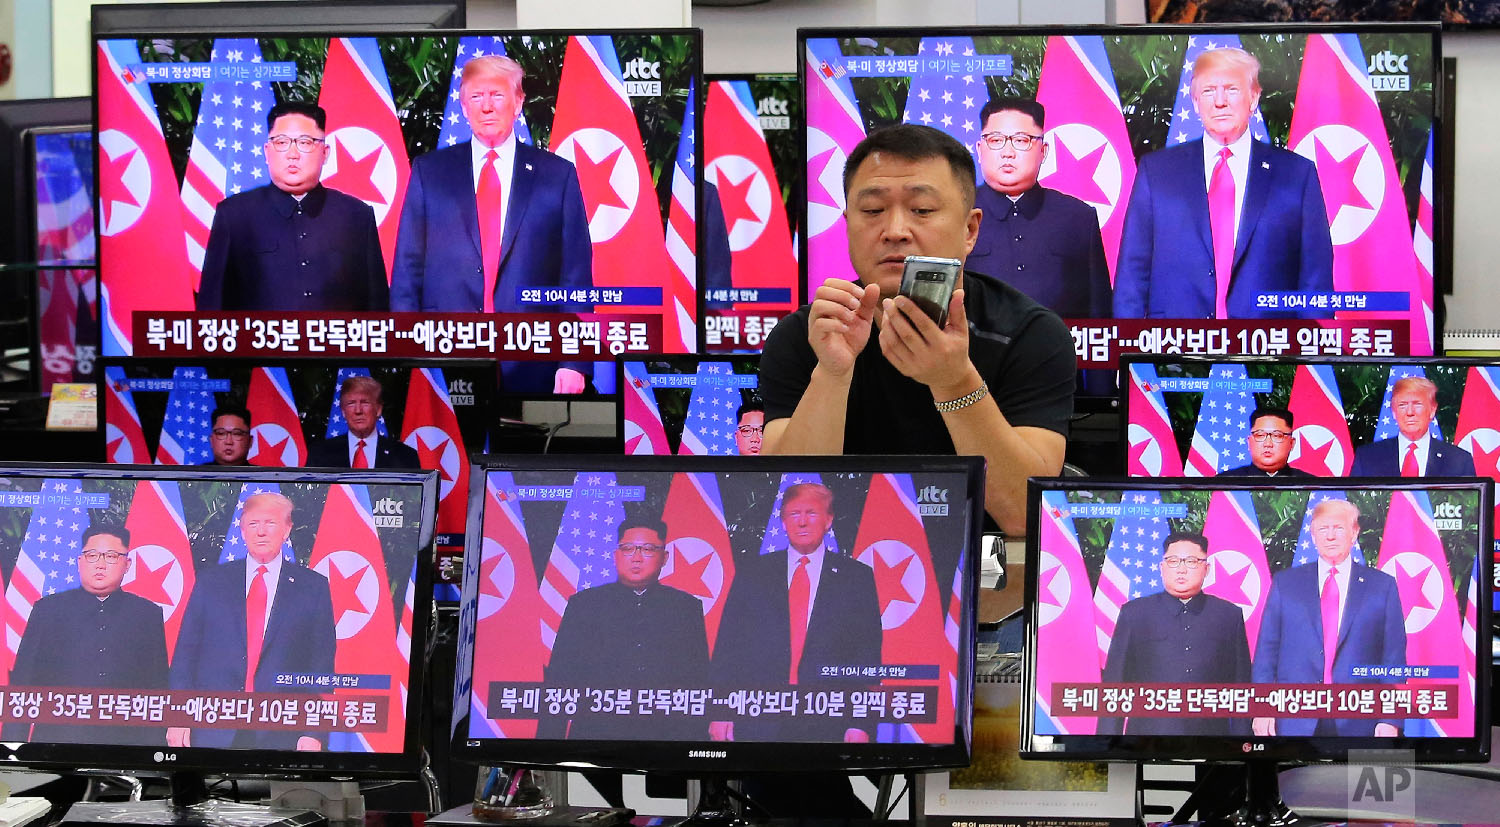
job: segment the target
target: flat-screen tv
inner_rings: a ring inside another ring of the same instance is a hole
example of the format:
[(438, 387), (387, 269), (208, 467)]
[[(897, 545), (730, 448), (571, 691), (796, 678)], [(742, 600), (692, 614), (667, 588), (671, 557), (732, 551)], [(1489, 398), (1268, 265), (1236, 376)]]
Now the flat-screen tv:
[(1276, 802), (1275, 761), (1377, 762), (1371, 750), (1400, 750), (1408, 762), (1485, 760), (1490, 748), (1488, 635), (1493, 519), (1492, 484), (1474, 479), (1259, 480), (1175, 477), (1152, 480), (1033, 479), (1029, 486), (1026, 598), (1027, 628), (1022, 757), (1243, 762), (1250, 767), (1248, 812), (1263, 817)]
[(758, 355), (722, 356), (658, 355), (642, 358), (621, 358), (617, 363), (617, 381), (622, 393), (617, 408), (617, 431), (622, 437), (626, 455), (759, 455), (763, 435), (765, 414), (758, 388), (759, 359)]
[(632, 769), (708, 775), (783, 770), (844, 771), (965, 765), (969, 761), (977, 543), (983, 506), (981, 462), (973, 458), (883, 457), (537, 457), (489, 457), (476, 466), (459, 637), (454, 732), (457, 754), (483, 763)]
[(7, 641), (0, 653), (7, 678), (0, 714), (6, 759), (21, 766), (170, 771), (174, 774), (253, 773), (324, 776), (409, 775), (419, 769), (422, 753), (419, 720), (425, 707), (424, 664), (431, 601), (427, 599), (437, 493), (436, 474), (110, 466), (0, 464), (0, 565), (5, 579)]
[(1394, 3), (1370, 3), (1357, 0), (1195, 0), (1145, 0), (1147, 19), (1155, 23), (1199, 23), (1320, 21), (1404, 22), (1414, 20), (1441, 20), (1446, 29), (1488, 28), (1500, 23), (1500, 5), (1491, 0), (1410, 0)]
[[(170, 37), (149, 30), (95, 40), (101, 215), (100, 261), (107, 355), (194, 357), (227, 353), (264, 358), (312, 356), (337, 338), (358, 358), (499, 358), (503, 362), (502, 391), (525, 394), (608, 392), (612, 356), (630, 352), (691, 352), (697, 349), (696, 174), (702, 163), (690, 137), (701, 58), (700, 36), (693, 30), (369, 33), (310, 28), (299, 36)], [(317, 104), (327, 113), (323, 129), (305, 114), (282, 117), (279, 135), (267, 134), (272, 107), (290, 102)], [(309, 187), (305, 204), (288, 196)]]
[[(901, 122), (927, 124), (951, 134), (973, 154), (983, 220), (966, 269), (1005, 281), (1061, 315), (1071, 325), (1080, 368), (1113, 368), (1122, 352), (1260, 353), (1313, 336), (1341, 354), (1395, 355), (1434, 353), (1442, 317), (1433, 289), (1434, 204), (1443, 200), (1431, 174), (1440, 59), (1437, 24), (1278, 26), (1244, 24), (1218, 27), (817, 29), (798, 31), (806, 110), (806, 215), (802, 254), (809, 296), (827, 277), (856, 278), (848, 257), (842, 179), (845, 157), (870, 130)], [(1205, 122), (1210, 146), (1231, 141), (1211, 209), (1208, 190), (1219, 153), (1204, 150)], [(1083, 394), (1113, 396), (1112, 382), (1084, 378)], [(1010, 135), (1028, 134), (1026, 151), (1015, 148)]]
[(776, 319), (801, 304), (797, 261), (794, 193), (800, 194), (801, 156), (801, 94), (795, 74), (708, 75), (704, 115), (705, 188), (702, 218), (704, 277), (704, 352), (756, 351)]

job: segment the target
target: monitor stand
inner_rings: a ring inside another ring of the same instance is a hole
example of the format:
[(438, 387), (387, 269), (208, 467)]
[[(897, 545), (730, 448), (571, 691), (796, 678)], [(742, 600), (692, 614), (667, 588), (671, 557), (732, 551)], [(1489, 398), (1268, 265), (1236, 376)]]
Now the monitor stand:
[(110, 802), (79, 802), (72, 805), (63, 820), (62, 824), (115, 825), (162, 827), (321, 827), (328, 822), (317, 811), (277, 808), (260, 805), (210, 799), (202, 774), (194, 772), (173, 772), (170, 777), (171, 797), (165, 800)]
[(733, 796), (728, 786), (728, 779), (723, 776), (706, 776), (691, 779), (698, 782), (698, 793), (697, 804), (693, 812), (683, 821), (678, 823), (675, 827), (749, 827), (753, 823), (741, 816), (734, 806)]
[(1183, 823), (1196, 809), (1201, 823), (1206, 827), (1309, 827), (1322, 824), (1320, 820), (1303, 818), (1292, 812), (1282, 799), (1279, 791), (1278, 766), (1275, 761), (1248, 761), (1214, 766), (1205, 775), (1173, 819), (1173, 823)]

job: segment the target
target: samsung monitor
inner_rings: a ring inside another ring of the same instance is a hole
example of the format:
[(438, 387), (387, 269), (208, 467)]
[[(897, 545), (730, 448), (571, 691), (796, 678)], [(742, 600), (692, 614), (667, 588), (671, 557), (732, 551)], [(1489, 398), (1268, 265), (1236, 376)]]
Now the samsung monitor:
[(1277, 804), (1274, 768), (1276, 761), (1480, 761), (1489, 755), (1490, 652), (1478, 632), (1489, 624), (1493, 498), (1490, 481), (1452, 478), (1339, 480), (1168, 477), (1152, 480), (1032, 479), (1028, 500), (1026, 694), (1021, 751), (1024, 757), (1244, 762), (1250, 769), (1246, 815), (1264, 819)]
[(612, 457), (490, 457), (476, 467), (460, 627), (454, 730), (456, 753), (481, 763), (612, 768), (717, 776), (780, 770), (856, 771), (965, 765), (969, 759), (977, 543), (983, 506), (982, 465), (976, 458), (882, 457)]
[[(702, 167), (690, 129), (702, 48), (695, 30), (368, 33), (310, 28), (295, 36), (165, 36), (149, 30), (94, 41), (98, 116), (105, 355), (196, 357), (229, 354), (269, 359), (318, 355), (336, 338), (356, 358), (501, 358), (501, 390), (514, 394), (613, 393), (611, 357), (628, 352), (691, 352), (697, 349), (696, 170)], [(288, 114), (278, 135), (267, 134), (274, 106), (316, 103), (327, 117), (321, 129), (313, 114)]]
[(1, 656), (7, 678), (0, 714), (6, 760), (20, 767), (170, 771), (184, 796), (208, 773), (320, 778), (411, 775), (421, 767), (419, 720), (425, 707), (424, 664), (431, 601), (422, 597), (429, 582), (437, 492), (436, 473), (426, 472), (317, 471), (7, 464), (0, 466), (0, 558), (5, 578), (7, 642)]
[[(1069, 321), (1080, 368), (1114, 369), (1119, 354), (1136, 352), (1253, 353), (1314, 335), (1338, 352), (1393, 356), (1434, 353), (1442, 315), (1433, 290), (1434, 206), (1444, 198), (1430, 173), (1439, 96), (1433, 93), (1440, 59), (1437, 24), (1285, 26), (1243, 25), (1218, 27), (805, 29), (798, 33), (806, 106), (806, 217), (801, 251), (809, 296), (827, 277), (851, 279), (842, 178), (847, 155), (870, 130), (901, 122), (933, 125), (971, 150), (983, 219), (965, 267), (1013, 286)], [(1108, 404), (1114, 383), (1106, 376), (1080, 382), (1084, 406)], [(1224, 179), (1207, 194), (1220, 153), (1204, 150), (1205, 127), (1211, 143), (1231, 142)]]
[(663, 355), (618, 360), (617, 381), (622, 393), (617, 408), (617, 431), (622, 437), (626, 455), (759, 455), (766, 416), (758, 388), (759, 357), (754, 355), (724, 356)]

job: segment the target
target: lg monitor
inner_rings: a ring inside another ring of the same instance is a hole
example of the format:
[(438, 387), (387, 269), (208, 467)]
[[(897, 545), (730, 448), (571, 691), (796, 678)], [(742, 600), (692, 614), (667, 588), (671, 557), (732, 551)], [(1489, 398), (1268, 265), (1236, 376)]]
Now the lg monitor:
[(617, 362), (617, 381), (622, 393), (617, 409), (617, 430), (623, 437), (625, 454), (670, 455), (759, 455), (763, 436), (765, 413), (758, 391), (759, 358), (753, 355), (727, 356), (658, 355), (641, 359), (622, 359)]

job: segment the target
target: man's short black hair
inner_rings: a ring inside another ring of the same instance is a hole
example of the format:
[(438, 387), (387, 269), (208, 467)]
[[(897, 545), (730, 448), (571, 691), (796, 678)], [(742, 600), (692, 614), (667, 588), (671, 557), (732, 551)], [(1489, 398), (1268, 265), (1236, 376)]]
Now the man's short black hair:
[(920, 161), (932, 158), (941, 158), (947, 161), (964, 194), (966, 208), (972, 208), (975, 198), (975, 164), (969, 150), (945, 132), (925, 125), (904, 123), (883, 127), (873, 131), (857, 144), (847, 157), (843, 175), (843, 188), (847, 200), (854, 175), (867, 157), (874, 152), (886, 153), (910, 161)]
[(1196, 545), (1207, 555), (1209, 547), (1209, 540), (1203, 533), (1183, 530), (1177, 530), (1169, 533), (1163, 541), (1162, 548), (1163, 552), (1174, 543), (1182, 541), (1190, 542)]
[(746, 413), (750, 412), (759, 411), (763, 413), (765, 409), (762, 400), (758, 397), (751, 397), (738, 407), (735, 419), (736, 425), (740, 422)]
[(1045, 107), (1034, 99), (1015, 97), (998, 97), (989, 99), (981, 110), (979, 124), (982, 132), (992, 114), (999, 112), (1015, 111), (1028, 115), (1033, 119), (1040, 130), (1045, 128)]
[(618, 526), (617, 538), (621, 538), (626, 531), (631, 528), (646, 528), (656, 533), (664, 544), (667, 538), (667, 527), (662, 520), (652, 517), (635, 517), (627, 516)]
[(1294, 422), (1293, 415), (1289, 409), (1271, 405), (1258, 405), (1250, 415), (1249, 423), (1252, 428), (1255, 422), (1262, 417), (1275, 417), (1281, 419), (1289, 429), (1294, 429)]
[(222, 416), (235, 416), (240, 418), (245, 424), (248, 429), (253, 425), (250, 412), (246, 408), (234, 403), (229, 404), (221, 405), (213, 410), (210, 421), (211, 428), (216, 424), (218, 419)]
[(268, 136), (273, 131), (276, 120), (283, 116), (290, 115), (301, 115), (312, 119), (320, 131), (326, 131), (326, 111), (318, 105), (294, 100), (285, 100), (274, 105), (267, 114), (266, 119)]
[(101, 535), (112, 536), (120, 540), (126, 550), (130, 550), (130, 535), (128, 530), (122, 525), (111, 523), (95, 523), (89, 525), (82, 535), (80, 542), (80, 548), (86, 545), (91, 538)]

